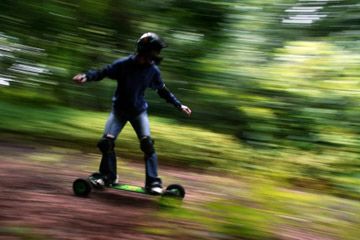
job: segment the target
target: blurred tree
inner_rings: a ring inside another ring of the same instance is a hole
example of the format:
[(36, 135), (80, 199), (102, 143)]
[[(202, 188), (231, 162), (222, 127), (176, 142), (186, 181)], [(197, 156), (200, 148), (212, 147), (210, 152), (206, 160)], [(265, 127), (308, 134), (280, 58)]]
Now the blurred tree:
[[(81, 89), (69, 80), (74, 74), (109, 63), (117, 58), (133, 52), (136, 39), (145, 31), (158, 32), (171, 46), (163, 52), (166, 59), (161, 67), (167, 84), (177, 95), (194, 109), (193, 121), (178, 119), (187, 123), (200, 125), (214, 131), (232, 134), (247, 143), (253, 143), (257, 146), (286, 146), (313, 147), (325, 142), (340, 142), (325, 140), (322, 127), (336, 127), (340, 115), (345, 123), (340, 128), (359, 133), (357, 96), (350, 91), (358, 89), (359, 73), (359, 55), (350, 51), (359, 45), (357, 33), (359, 29), (359, 6), (355, 0), (333, 1), (291, 0), (269, 1), (212, 1), (208, 0), (170, 1), (151, 0), (147, 1), (113, 0), (100, 1), (82, 0), (75, 3), (69, 0), (29, 1), (18, 1), (2, 0), (0, 4), (1, 50), (1, 77), (12, 80), (10, 88), (17, 88), (18, 92), (37, 93), (37, 98), (49, 101), (75, 107), (101, 109), (108, 109), (114, 82), (106, 80), (99, 85), (90, 84)], [(167, 116), (174, 113), (163, 109), (161, 100), (156, 97), (150, 97), (155, 112)]]

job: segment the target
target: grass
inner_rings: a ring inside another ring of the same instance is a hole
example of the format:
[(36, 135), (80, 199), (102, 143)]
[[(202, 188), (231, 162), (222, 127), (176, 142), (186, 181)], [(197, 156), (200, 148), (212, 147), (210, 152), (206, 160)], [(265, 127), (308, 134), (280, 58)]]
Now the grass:
[[(194, 201), (173, 210), (165, 208), (155, 214), (164, 224), (157, 230), (146, 228), (140, 230), (148, 234), (163, 236), (179, 236), (191, 239), (283, 239), (280, 234), (290, 229), (295, 229), (316, 238), (317, 234), (333, 239), (354, 240), (360, 233), (357, 227), (359, 223), (359, 176), (356, 172), (358, 156), (340, 151), (329, 150), (318, 153), (295, 150), (277, 151), (269, 149), (256, 149), (245, 146), (232, 136), (212, 132), (203, 128), (179, 124), (174, 120), (151, 115), (152, 133), (155, 139), (161, 165), (174, 165), (199, 169), (216, 175), (213, 180), (201, 186), (220, 194), (214, 199), (208, 200), (204, 193), (202, 201)], [(0, 104), (0, 128), (3, 141), (23, 141), (29, 139), (43, 144), (63, 146), (88, 152), (97, 152), (95, 145), (102, 132), (108, 113), (79, 110), (53, 105), (41, 106), (3, 101)], [(121, 157), (129, 159), (142, 159), (142, 155), (134, 132), (129, 124), (124, 130), (117, 142), (117, 149)], [(35, 161), (40, 161), (45, 164), (62, 161), (60, 154), (56, 153), (45, 153), (30, 157)], [(179, 225), (186, 227), (186, 232), (181, 229)]]
[(0, 235), (8, 237), (10, 239), (14, 239), (11, 237), (16, 237), (16, 239), (27, 240), (43, 240), (47, 239), (47, 240), (51, 239), (51, 238), (39, 234), (33, 231), (32, 229), (23, 227), (0, 227)]
[[(15, 133), (32, 137), (35, 141), (40, 142), (56, 141), (59, 144), (75, 148), (80, 148), (89, 151), (97, 151), (95, 146), (102, 133), (108, 113), (86, 111), (56, 106), (39, 107), (5, 102), (0, 102), (1, 115), (0, 120), (2, 122), (0, 129), (3, 133)], [(150, 117), (152, 134), (156, 141), (156, 146), (160, 160), (164, 158), (164, 163), (187, 167), (202, 168), (209, 168), (213, 167), (226, 166), (232, 162), (236, 162), (242, 155), (240, 145), (235, 138), (227, 135), (210, 132), (200, 128), (181, 125), (174, 121), (160, 117)], [(138, 141), (134, 132), (129, 123), (124, 129), (119, 138), (117, 144), (120, 154), (128, 158), (141, 158), (142, 154), (139, 149)]]
[(242, 183), (247, 186), (245, 191), (239, 188), (233, 192), (225, 179), (220, 183), (215, 183), (222, 188), (223, 195), (214, 200), (208, 201), (206, 195), (200, 203), (193, 202), (186, 204), (181, 208), (169, 209), (164, 209), (156, 216), (163, 220), (162, 233), (171, 236), (181, 236), (187, 239), (235, 239), (258, 240), (293, 239), (327, 239), (356, 240), (360, 233), (359, 227), (360, 205), (358, 201), (350, 200), (319, 193), (312, 193), (284, 188), (276, 182), (254, 177)]
[[(329, 194), (358, 199), (360, 195), (359, 174), (355, 171), (358, 167), (358, 156), (343, 149), (337, 149), (321, 150), (323, 152), (303, 151), (290, 148), (281, 150), (273, 149), (252, 148), (241, 143), (236, 137), (226, 134), (216, 133), (200, 127), (179, 124), (176, 120), (155, 116), (150, 116), (152, 135), (155, 139), (155, 144), (161, 165), (172, 165), (184, 168), (191, 168), (203, 171), (214, 172), (235, 176), (239, 178), (246, 178), (253, 175), (276, 180), (285, 186), (290, 185), (296, 188), (325, 192)], [(53, 105), (43, 106), (2, 101), (0, 105), (1, 114), (0, 119), (0, 127), (2, 138), (11, 141), (22, 141), (27, 138), (33, 141), (48, 144), (58, 145), (93, 153), (97, 152), (96, 143), (101, 136), (108, 114), (103, 112), (87, 111)], [(121, 158), (142, 161), (142, 153), (139, 148), (139, 144), (135, 134), (129, 123), (124, 129), (116, 143), (118, 153)]]

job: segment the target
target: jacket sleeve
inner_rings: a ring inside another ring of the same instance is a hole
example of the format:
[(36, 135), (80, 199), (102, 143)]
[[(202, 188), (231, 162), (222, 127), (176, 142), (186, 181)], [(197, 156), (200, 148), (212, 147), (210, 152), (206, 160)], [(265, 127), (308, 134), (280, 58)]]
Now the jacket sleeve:
[(156, 90), (159, 96), (164, 99), (169, 103), (173, 105), (178, 109), (181, 109), (181, 103), (170, 90), (166, 87), (161, 77), (160, 71), (156, 66), (155, 70), (156, 70), (152, 80), (150, 86), (152, 89)]
[(112, 79), (116, 79), (119, 74), (120, 70), (120, 62), (118, 61), (113, 62), (113, 63), (106, 66), (101, 69), (95, 70), (90, 70), (85, 73), (88, 81), (99, 81), (105, 78), (106, 77), (108, 77)]
[(162, 89), (157, 90), (158, 95), (162, 98), (166, 100), (167, 102), (172, 104), (173, 105), (178, 109), (181, 109), (181, 105), (182, 105), (180, 101), (176, 98), (174, 94), (170, 92), (170, 90), (164, 85)]

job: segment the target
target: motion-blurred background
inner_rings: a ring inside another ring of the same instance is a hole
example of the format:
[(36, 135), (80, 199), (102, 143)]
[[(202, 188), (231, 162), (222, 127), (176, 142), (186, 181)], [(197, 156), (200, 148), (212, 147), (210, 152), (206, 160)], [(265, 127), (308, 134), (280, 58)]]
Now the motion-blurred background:
[[(198, 213), (199, 219), (191, 218), (191, 213), (182, 213), (181, 219), (208, 224), (210, 231), (217, 232), (217, 238), (274, 239), (276, 235), (270, 222), (281, 219), (301, 219), (295, 225), (301, 225), (331, 239), (357, 239), (359, 235), (360, 163), (360, 94), (360, 5), (358, 0), (271, 0), (267, 1), (249, 0), (220, 1), (200, 0), (149, 0), (145, 1), (115, 0), (46, 0), (0, 0), (0, 136), (6, 141), (20, 142), (31, 139), (45, 145), (50, 143), (83, 150), (87, 152), (97, 152), (95, 145), (100, 136), (111, 105), (111, 97), (116, 83), (109, 79), (80, 86), (74, 84), (71, 79), (77, 73), (103, 66), (134, 52), (136, 41), (142, 33), (151, 31), (160, 35), (170, 45), (162, 53), (165, 59), (160, 67), (166, 84), (182, 102), (194, 110), (191, 119), (182, 115), (151, 91), (147, 92), (152, 128), (161, 165), (170, 165), (182, 169), (196, 169), (211, 174), (223, 174), (239, 182), (246, 182), (255, 191), (245, 197), (241, 191), (232, 192), (233, 200), (223, 199), (209, 206), (213, 213)], [(120, 156), (126, 159), (142, 159), (137, 140), (131, 128), (127, 127), (119, 138)], [(242, 204), (243, 197), (267, 207), (254, 207), (250, 204)], [(300, 190), (303, 194), (284, 192), (284, 188)], [(347, 205), (346, 211), (335, 207)], [(211, 222), (216, 218), (223, 218), (220, 222)]]

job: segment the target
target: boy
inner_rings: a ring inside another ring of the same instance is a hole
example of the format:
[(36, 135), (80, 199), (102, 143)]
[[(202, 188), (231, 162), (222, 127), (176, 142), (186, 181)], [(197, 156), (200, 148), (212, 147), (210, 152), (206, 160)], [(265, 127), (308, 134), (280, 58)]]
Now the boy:
[(99, 174), (94, 174), (98, 177), (92, 179), (93, 184), (100, 186), (110, 186), (117, 183), (117, 170), (116, 157), (114, 149), (115, 145), (115, 140), (127, 122), (128, 120), (135, 131), (140, 142), (140, 148), (144, 152), (146, 176), (145, 183), (145, 187), (148, 192), (152, 194), (162, 194), (162, 182), (157, 173), (157, 156), (154, 147), (154, 141), (151, 137), (147, 109), (148, 105), (144, 97), (144, 93), (147, 88), (151, 88), (157, 91), (158, 95), (189, 116), (191, 115), (191, 109), (181, 103), (169, 90), (165, 85), (160, 75), (160, 71), (157, 65), (161, 62), (160, 51), (167, 46), (155, 33), (146, 33), (141, 36), (137, 42), (137, 50), (135, 54), (117, 60), (113, 63), (100, 70), (91, 70), (83, 74), (76, 75), (73, 79), (76, 83), (82, 84), (91, 81), (99, 81), (106, 77), (117, 80), (117, 87), (113, 97), (113, 101), (112, 110), (106, 124), (103, 136), (100, 140), (97, 145), (102, 153), (102, 157), (99, 169)]

